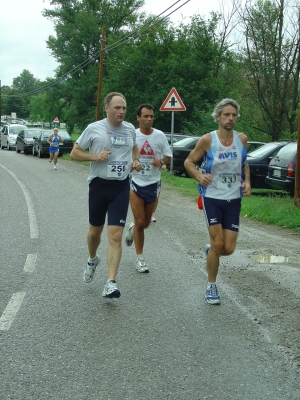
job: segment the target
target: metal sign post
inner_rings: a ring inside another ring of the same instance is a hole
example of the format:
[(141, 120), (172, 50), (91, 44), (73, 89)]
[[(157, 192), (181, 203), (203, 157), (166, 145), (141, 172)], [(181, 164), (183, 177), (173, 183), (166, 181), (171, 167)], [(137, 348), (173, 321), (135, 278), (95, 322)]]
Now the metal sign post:
[[(170, 111), (172, 112), (171, 119), (171, 151), (173, 155), (173, 146), (174, 124), (174, 111), (186, 111), (186, 108), (181, 99), (175, 88), (172, 88), (164, 102), (160, 108), (160, 111)], [(170, 173), (172, 176), (173, 172), (173, 158), (171, 158), (170, 169)]]

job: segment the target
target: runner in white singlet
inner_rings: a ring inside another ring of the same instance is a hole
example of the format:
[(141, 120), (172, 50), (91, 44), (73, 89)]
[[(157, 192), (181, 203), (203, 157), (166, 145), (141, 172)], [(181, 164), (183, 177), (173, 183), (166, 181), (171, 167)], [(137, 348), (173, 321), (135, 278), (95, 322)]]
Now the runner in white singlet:
[[(220, 257), (232, 254), (235, 248), (239, 226), (239, 219), (242, 196), (246, 196), (251, 194), (249, 167), (246, 160), (247, 135), (233, 131), (240, 107), (234, 99), (224, 99), (217, 104), (212, 115), (219, 126), (217, 130), (203, 135), (185, 161), (184, 165), (190, 175), (200, 183), (200, 192), (202, 196), (203, 209), (207, 224), (210, 240), (210, 244), (206, 246), (208, 281), (205, 298), (209, 304), (220, 304), (220, 299), (217, 288), (216, 282), (219, 266)], [(203, 158), (202, 171), (197, 170), (195, 164)]]

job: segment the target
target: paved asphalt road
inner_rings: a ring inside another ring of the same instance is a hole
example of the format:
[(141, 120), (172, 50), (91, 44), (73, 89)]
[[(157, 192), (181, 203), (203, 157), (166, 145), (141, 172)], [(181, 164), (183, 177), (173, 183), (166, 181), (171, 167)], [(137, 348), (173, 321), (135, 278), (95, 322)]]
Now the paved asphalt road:
[[(87, 257), (86, 236), (88, 226), (87, 211), (87, 166), (59, 159), (58, 170), (54, 171), (48, 160), (0, 149), (0, 212), (1, 222), (0, 245), (1, 249), (0, 270), (0, 399), (27, 400), (42, 399), (90, 400), (111, 399), (115, 400), (206, 399), (273, 399), (300, 399), (299, 295), (299, 236), (291, 234), (282, 250), (296, 258), (297, 264), (261, 265), (250, 257), (270, 247), (269, 252), (282, 245), (284, 231), (249, 222), (243, 221), (236, 253), (222, 262), (219, 278), (219, 285), (222, 302), (220, 306), (207, 305), (204, 298), (206, 276), (203, 249), (208, 237), (203, 215), (191, 200), (163, 187), (157, 213), (157, 223), (151, 225), (146, 233), (145, 256), (151, 273), (144, 275), (136, 272), (134, 247), (123, 246), (123, 255), (117, 280), (121, 293), (120, 299), (103, 299), (101, 295), (106, 278), (105, 250), (108, 242), (105, 233), (99, 253), (102, 259), (91, 284), (83, 284), (82, 276)], [(129, 211), (128, 222), (133, 217)]]

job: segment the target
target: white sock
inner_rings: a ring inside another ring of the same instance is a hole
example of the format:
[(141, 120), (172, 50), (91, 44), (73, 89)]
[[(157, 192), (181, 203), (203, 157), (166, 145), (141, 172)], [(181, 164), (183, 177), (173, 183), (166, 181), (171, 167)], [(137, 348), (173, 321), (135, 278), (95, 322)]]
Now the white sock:
[(89, 263), (93, 263), (97, 260), (96, 259), (97, 256), (94, 258), (89, 257), (88, 261)]
[(210, 288), (212, 285), (216, 285), (216, 282), (208, 282), (207, 284), (207, 288)]
[(144, 259), (144, 258), (143, 254), (139, 254), (138, 256), (137, 254), (137, 259)]

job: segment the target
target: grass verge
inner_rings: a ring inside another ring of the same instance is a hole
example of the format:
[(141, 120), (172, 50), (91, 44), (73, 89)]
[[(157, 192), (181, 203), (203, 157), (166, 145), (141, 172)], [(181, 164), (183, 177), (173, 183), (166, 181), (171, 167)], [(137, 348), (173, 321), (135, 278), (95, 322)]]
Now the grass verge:
[[(262, 189), (253, 189), (251, 196), (243, 198), (242, 204), (241, 215), (242, 216), (251, 220), (260, 221), (269, 224), (293, 229), (300, 232), (300, 207), (295, 207), (293, 198), (281, 191)], [(162, 171), (161, 177), (162, 183), (168, 185), (167, 190), (177, 190), (185, 196), (190, 197), (195, 201), (195, 207), (197, 207), (198, 191), (198, 182), (191, 178), (181, 177), (170, 175), (168, 171)]]

